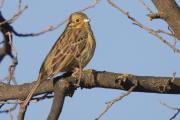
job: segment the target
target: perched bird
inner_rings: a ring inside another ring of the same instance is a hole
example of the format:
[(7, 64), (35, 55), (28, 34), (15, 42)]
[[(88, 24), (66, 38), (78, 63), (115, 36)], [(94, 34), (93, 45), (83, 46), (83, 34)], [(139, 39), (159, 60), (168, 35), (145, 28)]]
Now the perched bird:
[(35, 91), (43, 81), (44, 80), (50, 78), (48, 79), (52, 79), (60, 72), (72, 72), (77, 68), (81, 69), (85, 67), (88, 64), (92, 57), (93, 57), (96, 45), (95, 39), (89, 23), (89, 19), (88, 19), (87, 15), (81, 12), (76, 12), (71, 14), (68, 20), (68, 23), (64, 31), (60, 37), (58, 39), (46, 57), (40, 69), (39, 75), (38, 78), (37, 83), (31, 91), (22, 105), (27, 106), (28, 103), (32, 96)]

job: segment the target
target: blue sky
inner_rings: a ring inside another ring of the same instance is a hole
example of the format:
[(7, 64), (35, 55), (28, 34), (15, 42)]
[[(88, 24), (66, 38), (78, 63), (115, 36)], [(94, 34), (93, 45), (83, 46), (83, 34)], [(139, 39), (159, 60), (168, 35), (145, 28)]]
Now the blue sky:
[[(133, 25), (131, 21), (115, 9), (110, 6), (105, 0), (102, 0), (96, 7), (85, 12), (91, 20), (91, 24), (97, 43), (97, 47), (93, 58), (86, 68), (91, 69), (123, 73), (129, 73), (137, 75), (158, 76), (172, 76), (172, 72), (177, 72), (176, 76), (180, 78), (180, 55), (175, 53), (156, 38), (145, 31), (134, 25)], [(155, 119), (162, 120), (169, 119), (175, 111), (173, 111), (161, 105), (160, 101), (165, 102), (172, 106), (179, 107), (179, 95), (167, 95), (144, 93), (133, 93), (128, 96), (114, 105), (103, 117), (102, 120), (117, 120), (121, 119), (125, 120), (129, 120), (133, 119), (137, 120), (150, 120)], [(60, 1), (56, 0), (52, 1), (48, 0), (30, 0), (32, 1), (23, 0), (23, 4), (28, 6), (28, 8), (15, 23), (12, 24), (15, 30), (22, 33), (26, 33), (37, 32), (48, 27), (50, 25), (54, 25), (66, 19), (73, 12), (80, 10), (89, 3), (94, 2), (91, 0), (77, 0), (65, 1), (67, 0)], [(37, 37), (30, 37), (22, 38), (14, 36), (14, 45), (17, 50), (19, 63), (16, 70), (16, 79), (19, 84), (31, 82), (37, 78), (39, 69), (46, 55), (49, 51), (56, 40), (60, 35), (64, 29), (65, 25), (62, 25), (60, 28)], [(106, 102), (120, 95), (125, 91), (106, 89), (78, 89), (72, 98), (66, 96), (66, 98), (63, 110), (61, 114), (61, 120), (69, 120), (73, 119), (82, 120), (94, 120), (104, 108)], [(124, 9), (129, 11), (130, 15), (134, 16), (143, 23), (154, 28), (167, 30), (167, 24), (160, 20), (148, 21), (146, 16), (147, 12), (141, 4), (136, 0), (131, 1), (129, 0), (122, 0), (120, 1), (116, 0), (115, 2)], [(30, 120), (34, 119), (38, 120), (42, 120), (46, 119), (47, 115), (50, 110), (52, 99), (46, 100), (36, 103), (31, 103), (26, 114), (26, 120)], [(2, 7), (2, 12), (5, 18), (10, 18), (17, 11), (17, 1), (13, 0), (6, 0), (3, 9)], [(10, 58), (6, 57), (0, 65), (0, 79), (3, 79), (7, 74), (7, 67), (10, 62)], [(9, 114), (1, 114), (0, 119), (9, 119)], [(156, 10), (150, 1), (147, 2), (155, 12)], [(13, 112), (13, 114), (15, 120), (18, 112), (17, 110)], [(170, 37), (165, 36), (166, 40)], [(180, 119), (179, 115), (176, 120)], [(180, 0), (176, 1), (180, 3)]]

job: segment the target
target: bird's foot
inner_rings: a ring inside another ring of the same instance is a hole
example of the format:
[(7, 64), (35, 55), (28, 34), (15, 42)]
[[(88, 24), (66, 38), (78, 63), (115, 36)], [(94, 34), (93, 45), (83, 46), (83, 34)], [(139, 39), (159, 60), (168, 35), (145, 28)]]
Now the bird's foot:
[(132, 75), (130, 74), (124, 73), (126, 74), (123, 74), (119, 76), (118, 77), (118, 78), (123, 80), (124, 82), (128, 79), (132, 77)]
[(78, 68), (75, 68), (72, 74), (73, 77), (77, 79), (77, 83), (74, 84), (74, 86), (78, 88), (79, 86), (80, 88), (80, 83), (82, 75), (82, 69)]

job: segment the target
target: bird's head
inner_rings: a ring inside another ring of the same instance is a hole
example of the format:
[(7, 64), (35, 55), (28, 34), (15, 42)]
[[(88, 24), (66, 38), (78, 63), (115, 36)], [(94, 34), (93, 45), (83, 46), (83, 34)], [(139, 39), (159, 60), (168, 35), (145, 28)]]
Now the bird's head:
[(77, 28), (88, 27), (89, 25), (89, 20), (86, 14), (85, 14), (81, 12), (74, 12), (76, 13), (72, 13), (69, 18), (69, 21), (68, 26), (72, 28)]

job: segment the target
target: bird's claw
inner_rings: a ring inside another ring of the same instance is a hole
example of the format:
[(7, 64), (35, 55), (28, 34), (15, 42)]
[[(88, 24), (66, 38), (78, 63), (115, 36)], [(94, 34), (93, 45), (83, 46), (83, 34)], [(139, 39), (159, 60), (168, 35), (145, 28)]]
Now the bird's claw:
[(124, 82), (131, 77), (133, 76), (130, 74), (123, 74), (117, 77), (120, 79), (123, 79)]
[(80, 87), (80, 83), (82, 71), (80, 68), (75, 68), (72, 74), (73, 77), (77, 79), (77, 83), (76, 83), (73, 85), (77, 88)]

